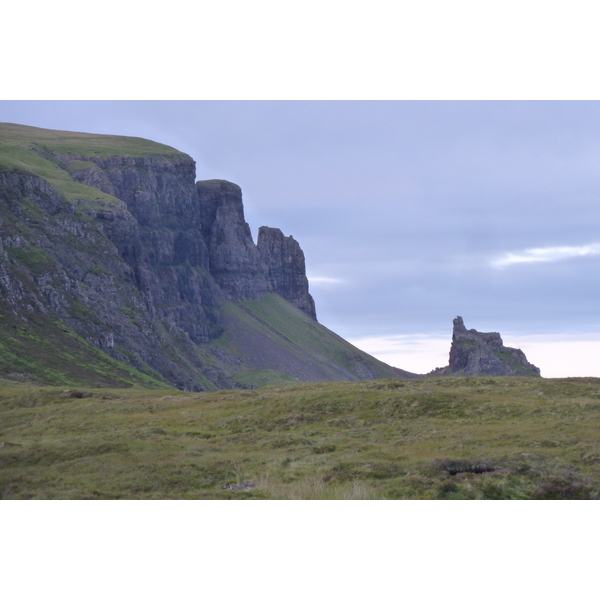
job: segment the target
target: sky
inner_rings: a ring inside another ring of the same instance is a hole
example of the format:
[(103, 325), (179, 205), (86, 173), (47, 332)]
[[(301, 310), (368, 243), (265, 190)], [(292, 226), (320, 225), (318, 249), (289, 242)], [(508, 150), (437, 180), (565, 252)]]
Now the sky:
[(197, 179), (226, 179), (242, 186), (245, 213), (255, 240), (259, 225), (278, 227), (298, 240), (305, 254), (310, 287), (321, 323), (384, 361), (417, 373), (447, 364), (453, 318), (461, 314), (468, 328), (502, 333), (505, 344), (521, 348), (546, 376), (600, 375), (600, 365), (590, 358), (600, 350), (600, 210), (600, 102), (589, 101), (0, 101), (0, 120), (54, 129), (145, 137), (185, 151), (196, 161)]

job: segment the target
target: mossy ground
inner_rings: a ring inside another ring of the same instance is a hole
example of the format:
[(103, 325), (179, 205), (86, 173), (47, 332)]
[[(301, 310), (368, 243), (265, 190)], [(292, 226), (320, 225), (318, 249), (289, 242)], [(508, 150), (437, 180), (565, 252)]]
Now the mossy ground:
[[(354, 383), (310, 383), (250, 390), (186, 393), (175, 390), (40, 388), (5, 382), (0, 388), (0, 491), (4, 499), (31, 498), (347, 499), (598, 499), (600, 492), (600, 379), (446, 378), (405, 381), (385, 380)], [(223, 489), (224, 484), (242, 485), (246, 480), (257, 485), (243, 489)]]

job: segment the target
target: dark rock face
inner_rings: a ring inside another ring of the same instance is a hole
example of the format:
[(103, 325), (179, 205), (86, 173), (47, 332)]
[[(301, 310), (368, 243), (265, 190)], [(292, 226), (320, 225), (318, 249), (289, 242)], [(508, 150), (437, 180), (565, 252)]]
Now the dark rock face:
[(15, 171), (0, 172), (0, 193), (2, 197), (13, 202), (17, 202), (21, 198), (29, 198), (45, 212), (51, 214), (55, 214), (62, 208), (66, 208), (66, 204), (61, 196), (53, 189), (49, 183), (39, 177), (33, 176), (27, 173)]
[(256, 246), (253, 241), (250, 229), (244, 218), (241, 188), (235, 184), (220, 180), (208, 180), (195, 183), (199, 201), (201, 230), (208, 249), (210, 274), (229, 300), (254, 300), (262, 298), (266, 293), (275, 292), (316, 320), (314, 301), (309, 294), (304, 255), (297, 241), (290, 236), (285, 236), (278, 228), (260, 227)]
[(0, 254), (0, 306), (27, 323), (37, 312), (63, 323), (89, 343), (116, 359), (152, 376), (187, 390), (203, 390), (207, 380), (227, 381), (216, 369), (209, 374), (192, 340), (209, 340), (219, 334), (219, 312), (210, 310), (218, 305), (218, 289), (206, 271), (188, 264), (174, 265), (172, 250), (176, 236), (168, 230), (156, 234), (164, 250), (162, 261), (152, 255), (151, 236), (139, 224), (126, 205), (115, 198), (113, 207), (104, 210), (80, 209), (77, 200), (68, 202), (39, 177), (27, 173), (11, 174), (0, 184), (0, 236), (3, 250)]
[(218, 364), (237, 360), (231, 356), (220, 357), (216, 365), (203, 345), (219, 337), (224, 331), (222, 306), (225, 301), (261, 300), (267, 293), (276, 292), (315, 318), (314, 302), (308, 293), (303, 254), (297, 242), (276, 230), (266, 229), (259, 249), (253, 242), (248, 224), (244, 220), (241, 189), (231, 182), (216, 180), (195, 182), (195, 164), (189, 156), (102, 157), (51, 153), (53, 160), (77, 182), (111, 195), (95, 203), (88, 198), (66, 198), (46, 180), (28, 172), (0, 170), (0, 307), (26, 321), (29, 313), (36, 311), (61, 322), (101, 351), (147, 374), (187, 390), (235, 386)]
[(455, 375), (522, 376), (540, 376), (540, 369), (528, 362), (524, 353), (519, 349), (505, 347), (499, 332), (482, 333), (473, 329), (467, 330), (464, 324), (462, 317), (458, 316), (453, 321), (453, 334), (448, 366), (434, 370), (430, 375)]
[(296, 240), (291, 236), (284, 236), (280, 229), (263, 226), (259, 230), (257, 244), (259, 252), (268, 270), (268, 276), (273, 291), (281, 296), (316, 320), (316, 313), (314, 301), (308, 290), (308, 280), (306, 276), (305, 259), (304, 254)]
[(181, 330), (197, 343), (210, 341), (222, 331), (217, 309), (224, 297), (209, 275), (209, 252), (201, 232), (201, 210), (195, 187), (195, 163), (187, 156), (175, 159), (155, 156), (137, 158), (113, 156), (109, 158), (70, 156), (57, 158), (76, 181), (92, 186), (123, 201), (128, 213), (120, 216), (112, 211), (97, 215), (102, 221), (103, 231), (115, 245), (124, 261), (132, 268), (136, 284), (152, 317), (162, 319)]

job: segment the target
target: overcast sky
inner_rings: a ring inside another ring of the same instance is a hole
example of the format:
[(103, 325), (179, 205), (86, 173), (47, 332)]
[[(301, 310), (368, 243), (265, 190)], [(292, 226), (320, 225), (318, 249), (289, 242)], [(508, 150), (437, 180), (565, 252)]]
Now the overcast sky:
[(600, 202), (600, 102), (383, 101), (339, 101), (45, 102), (1, 101), (0, 120), (54, 129), (137, 136), (168, 144), (191, 155), (196, 162), (197, 179), (223, 178), (241, 185), (247, 219), (255, 236), (260, 225), (276, 227), (298, 240), (305, 253), (310, 286), (320, 323), (392, 364), (422, 373), (447, 363), (453, 317), (462, 315), (468, 328), (502, 333), (506, 343), (513, 342), (548, 376), (600, 375), (600, 365), (596, 368), (600, 337)]

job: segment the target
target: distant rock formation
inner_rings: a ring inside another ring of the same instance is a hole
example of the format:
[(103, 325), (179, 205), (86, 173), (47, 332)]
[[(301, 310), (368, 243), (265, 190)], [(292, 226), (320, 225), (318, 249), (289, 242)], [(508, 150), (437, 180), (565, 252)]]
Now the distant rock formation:
[(466, 330), (462, 317), (458, 316), (453, 321), (453, 333), (448, 366), (434, 370), (428, 375), (435, 376), (443, 375), (456, 376), (462, 375), (471, 376), (483, 375), (492, 376), (521, 376), (540, 377), (540, 369), (528, 362), (524, 353), (519, 349), (505, 347), (500, 334), (495, 332), (485, 333), (479, 332), (474, 329)]

